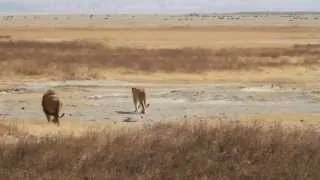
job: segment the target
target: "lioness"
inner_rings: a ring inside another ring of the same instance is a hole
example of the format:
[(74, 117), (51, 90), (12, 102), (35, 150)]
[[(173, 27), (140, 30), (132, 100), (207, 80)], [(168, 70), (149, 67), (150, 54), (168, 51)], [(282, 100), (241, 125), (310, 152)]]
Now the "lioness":
[(142, 109), (141, 113), (144, 114), (146, 113), (146, 108), (149, 107), (149, 104), (146, 104), (146, 93), (144, 89), (145, 88), (137, 88), (133, 87), (132, 90), (133, 101), (135, 108), (135, 112), (138, 112), (138, 109), (141, 105)]
[(48, 121), (49, 123), (51, 120), (51, 116), (53, 116), (54, 117), (53, 122), (55, 123), (59, 126), (60, 125), (59, 118), (61, 118), (64, 116), (64, 112), (63, 114), (59, 116), (59, 113), (61, 109), (62, 105), (62, 103), (55, 92), (52, 90), (47, 90), (43, 95), (42, 99), (42, 103), (41, 103), (43, 111), (45, 114)]

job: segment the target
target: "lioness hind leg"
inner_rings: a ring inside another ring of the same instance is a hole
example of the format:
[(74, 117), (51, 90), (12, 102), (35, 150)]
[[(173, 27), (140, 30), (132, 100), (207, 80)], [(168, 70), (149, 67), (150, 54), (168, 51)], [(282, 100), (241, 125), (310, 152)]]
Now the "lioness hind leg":
[(53, 122), (57, 124), (59, 127), (60, 124), (59, 119), (59, 115), (58, 114), (54, 116)]
[(146, 95), (147, 94), (143, 93), (141, 99), (141, 103), (143, 110), (142, 108), (142, 113), (145, 114), (146, 112), (147, 105), (146, 104)]
[(141, 113), (144, 114), (146, 113), (146, 110), (144, 105), (142, 105), (142, 109)]
[(140, 105), (142, 108), (141, 113), (143, 114), (147, 113), (146, 112), (145, 100), (143, 99), (140, 100)]

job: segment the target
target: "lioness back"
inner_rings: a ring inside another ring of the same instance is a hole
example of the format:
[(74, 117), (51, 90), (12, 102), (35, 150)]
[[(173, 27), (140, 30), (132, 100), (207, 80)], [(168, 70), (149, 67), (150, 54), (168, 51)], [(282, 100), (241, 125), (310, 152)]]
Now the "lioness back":
[(146, 108), (149, 107), (149, 104), (146, 104), (146, 93), (144, 88), (142, 88), (132, 87), (132, 92), (133, 100), (135, 108), (135, 112), (137, 112), (139, 107), (143, 107), (142, 108), (141, 114), (142, 112), (143, 114), (146, 112)]

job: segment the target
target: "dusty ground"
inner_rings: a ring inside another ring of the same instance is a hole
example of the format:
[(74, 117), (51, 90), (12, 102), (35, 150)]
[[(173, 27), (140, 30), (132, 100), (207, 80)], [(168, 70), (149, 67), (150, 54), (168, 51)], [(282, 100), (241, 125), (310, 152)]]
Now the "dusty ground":
[[(311, 114), (315, 115), (320, 114), (320, 92), (316, 89), (290, 85), (284, 86), (280, 86), (269, 84), (242, 84), (238, 83), (208, 84), (169, 84), (133, 83), (122, 81), (72, 81), (40, 83), (24, 83), (7, 85), (3, 84), (0, 93), (0, 103), (1, 115), (3, 119), (29, 119), (46, 121), (40, 107), (41, 95), (46, 89), (51, 88), (57, 91), (60, 95), (64, 103), (63, 111), (66, 115), (65, 119), (105, 122), (124, 122), (128, 121), (140, 122), (170, 120), (189, 118), (195, 118), (220, 116), (225, 116), (232, 119), (238, 119), (242, 117), (247, 116), (270, 114)], [(134, 108), (131, 95), (130, 86), (142, 86), (147, 88), (149, 108), (146, 115), (142, 115), (133, 113)]]

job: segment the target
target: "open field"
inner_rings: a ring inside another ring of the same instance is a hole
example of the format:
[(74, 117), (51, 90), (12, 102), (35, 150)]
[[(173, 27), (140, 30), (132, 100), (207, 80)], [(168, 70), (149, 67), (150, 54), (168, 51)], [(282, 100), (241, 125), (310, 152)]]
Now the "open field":
[[(152, 49), (130, 48), (121, 47), (115, 48), (107, 47), (99, 43), (80, 41), (52, 42), (47, 42), (12, 40), (5, 40), (0, 42), (0, 51), (2, 55), (0, 59), (1, 66), (0, 78), (6, 79), (6, 77), (15, 78), (13, 77), (59, 79), (113, 79), (119, 77), (128, 78), (126, 77), (143, 75), (147, 78), (153, 77), (157, 78), (161, 77), (165, 80), (170, 80), (170, 76), (179, 80), (179, 75), (181, 77), (185, 76), (186, 81), (189, 77), (200, 80), (217, 81), (273, 81), (280, 81), (299, 82), (304, 81), (313, 82), (317, 82), (318, 71), (320, 56), (320, 44), (294, 45), (290, 47), (274, 48), (261, 47), (257, 48), (239, 48), (235, 47), (231, 48), (214, 49), (192, 48), (168, 49)], [(161, 76), (156, 76), (158, 72)]]
[[(41, 15), (0, 16), (0, 177), (6, 179), (139, 179), (320, 179), (318, 168), (320, 164), (320, 130), (320, 13), (252, 13), (237, 14), (139, 15)], [(62, 111), (66, 114), (59, 127), (47, 122), (40, 106), (42, 93), (49, 89), (56, 90), (63, 103)], [(147, 101), (150, 105), (145, 115), (135, 113), (130, 88), (134, 86), (146, 87)]]
[(301, 26), (265, 26), (267, 27), (254, 25), (248, 26), (241, 25), (237, 26), (230, 26), (223, 25), (219, 26), (199, 27), (172, 27), (168, 26), (160, 27), (135, 27), (131, 28), (127, 27), (122, 28), (117, 26), (108, 27), (86, 27), (72, 28), (68, 27), (62, 28), (45, 27), (25, 28), (18, 27), (16, 28), (5, 28), (0, 29), (0, 34), (5, 35), (9, 35), (13, 38), (19, 39), (30, 40), (58, 41), (65, 40), (87, 40), (100, 42), (111, 47), (153, 48), (155, 49), (164, 48), (174, 48), (195, 47), (215, 49), (234, 47), (248, 47), (252, 48), (259, 47), (286, 47), (298, 44), (319, 43), (320, 37), (319, 32), (320, 26), (314, 25), (310, 27)]
[[(15, 16), (2, 16), (0, 24), (1, 51), (3, 55), (1, 65), (1, 79), (5, 79), (5, 76), (30, 79), (48, 78), (53, 79), (111, 79), (161, 81), (217, 81), (222, 82), (233, 81), (285, 81), (312, 82), (317, 81), (318, 73), (320, 26), (319, 13), (242, 13), (238, 14), (209, 14), (201, 15), (197, 14), (177, 15), (65, 15), (37, 15)], [(91, 42), (80, 45), (74, 41)], [(7, 39), (12, 39), (15, 43), (7, 43)], [(27, 61), (27, 65), (21, 63)], [(60, 42), (66, 40), (69, 42)]]
[(163, 15), (59, 15), (42, 15), (0, 16), (0, 34), (12, 36), (14, 38), (32, 40), (62, 40), (66, 39), (70, 40), (79, 39), (99, 41), (112, 47), (155, 48), (180, 48), (189, 47), (212, 48), (237, 47), (279, 47), (290, 46), (297, 44), (318, 43), (320, 38), (319, 34), (320, 28), (320, 13), (282, 13), (278, 14), (266, 13), (241, 13), (239, 14), (211, 14)]
[[(179, 16), (112, 16), (108, 15), (78, 16), (3, 16), (1, 21), (0, 38), (0, 72), (3, 114), (7, 118), (26, 118), (30, 119), (42, 117), (38, 101), (42, 92), (49, 88), (57, 89), (66, 103), (65, 109), (71, 119), (102, 121), (107, 120), (116, 121), (131, 120), (136, 121), (147, 120), (156, 121), (178, 119), (191, 116), (199, 117), (214, 116), (225, 113), (231, 118), (238, 118), (242, 116), (275, 113), (285, 113), (318, 114), (319, 104), (318, 100), (320, 48), (320, 27), (317, 13), (305, 14), (241, 14), (200, 16), (195, 14)], [(131, 113), (132, 107), (130, 86), (140, 85), (148, 87), (148, 96), (151, 103), (150, 114), (143, 118)], [(26, 104), (31, 105), (27, 109), (21, 110)], [(57, 83), (48, 80), (63, 81)]]

